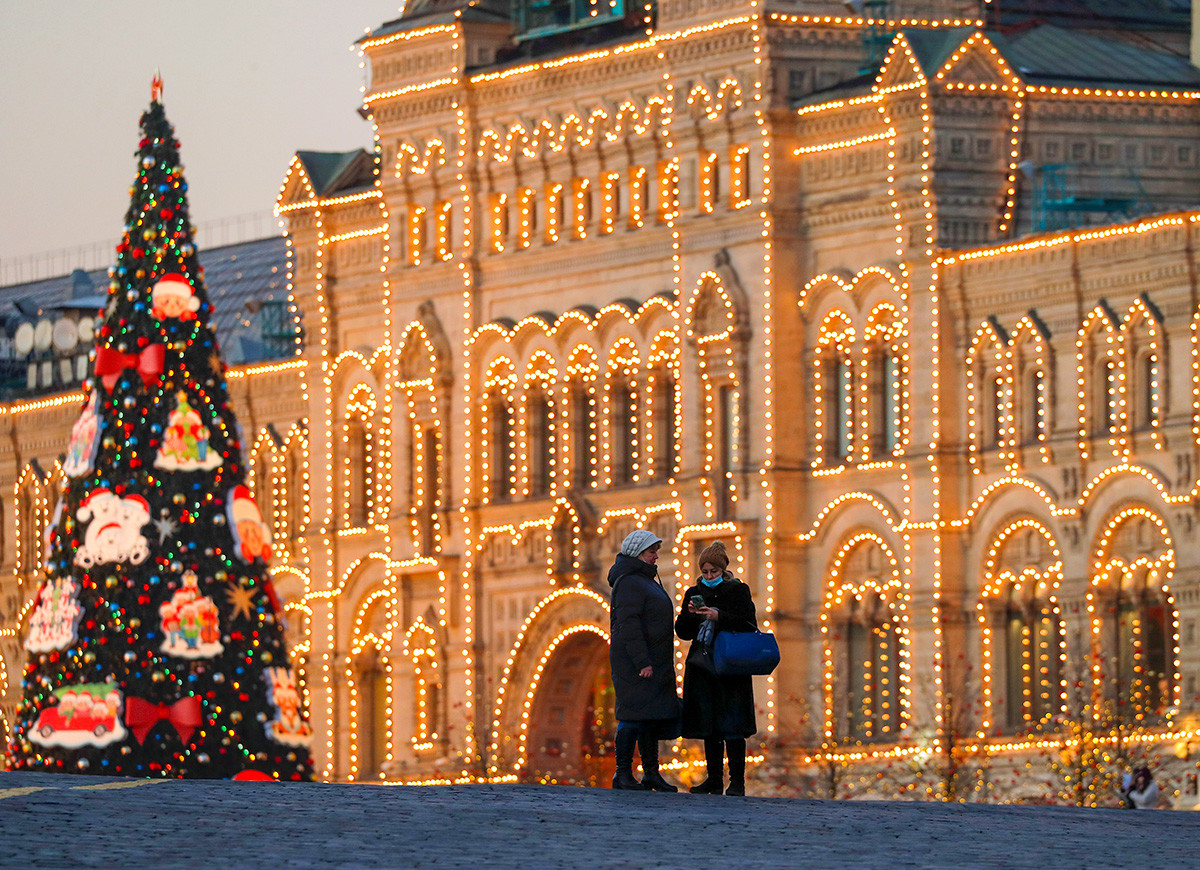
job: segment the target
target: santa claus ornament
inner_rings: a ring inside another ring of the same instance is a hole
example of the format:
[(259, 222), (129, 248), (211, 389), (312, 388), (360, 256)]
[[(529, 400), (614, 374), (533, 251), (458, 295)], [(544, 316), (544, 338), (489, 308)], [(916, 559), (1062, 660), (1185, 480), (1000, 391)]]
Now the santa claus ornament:
[(235, 552), (244, 561), (251, 564), (258, 557), (265, 562), (271, 559), (270, 532), (263, 520), (259, 509), (246, 486), (238, 485), (231, 489), (227, 498), (227, 514), (235, 545)]
[(194, 319), (201, 303), (195, 295), (191, 283), (182, 275), (170, 273), (163, 276), (153, 287), (151, 297), (153, 306), (151, 312), (156, 319), (163, 320), (172, 318), (184, 321)]

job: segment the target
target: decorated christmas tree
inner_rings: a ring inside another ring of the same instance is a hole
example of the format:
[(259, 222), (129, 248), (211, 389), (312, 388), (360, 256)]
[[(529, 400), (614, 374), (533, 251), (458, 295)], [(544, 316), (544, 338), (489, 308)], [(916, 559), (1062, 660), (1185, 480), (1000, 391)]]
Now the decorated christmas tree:
[(44, 576), (29, 612), (22, 700), (6, 756), (10, 768), (128, 776), (311, 779), (312, 769), (308, 746), (311, 735), (283, 636), (282, 616), (269, 579), (270, 534), (246, 485), (242, 438), (228, 395), (221, 358), (210, 320), (212, 312), (195, 250), (178, 144), (161, 104), (161, 83), (156, 76), (151, 105), (142, 117), (137, 173), (94, 353), (94, 372), (63, 463), (65, 482), (44, 543)]

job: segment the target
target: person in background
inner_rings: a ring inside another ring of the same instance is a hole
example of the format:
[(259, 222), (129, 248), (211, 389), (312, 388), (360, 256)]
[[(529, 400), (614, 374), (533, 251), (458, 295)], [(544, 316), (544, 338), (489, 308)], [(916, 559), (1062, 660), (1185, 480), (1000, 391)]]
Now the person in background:
[[(707, 779), (688, 790), (693, 793), (745, 795), (746, 738), (757, 732), (752, 681), (749, 675), (727, 676), (716, 675), (688, 661), (684, 667), (682, 737), (704, 739)], [(698, 558), (700, 577), (696, 584), (685, 592), (675, 629), (679, 638), (697, 643), (711, 643), (718, 631), (748, 632), (757, 630), (756, 613), (749, 588), (728, 571), (729, 560), (722, 542), (716, 541), (701, 552)], [(728, 754), (729, 788), (724, 790), (723, 757)]]
[(1132, 775), (1127, 772), (1124, 777), (1122, 791), (1125, 807), (1131, 809), (1153, 809), (1157, 805), (1159, 794), (1159, 787), (1154, 781), (1149, 768), (1143, 765), (1136, 770)]
[[(615, 738), (616, 773), (611, 784), (614, 789), (675, 792), (679, 789), (664, 779), (659, 770), (658, 739), (679, 735), (670, 733), (677, 725), (679, 710), (673, 654), (672, 601), (658, 578), (656, 567), (662, 540), (647, 530), (637, 529), (625, 538), (607, 577), (612, 588), (610, 614), (610, 660), (618, 726)], [(643, 776), (641, 783), (633, 776), (632, 761), (635, 744), (641, 757)]]

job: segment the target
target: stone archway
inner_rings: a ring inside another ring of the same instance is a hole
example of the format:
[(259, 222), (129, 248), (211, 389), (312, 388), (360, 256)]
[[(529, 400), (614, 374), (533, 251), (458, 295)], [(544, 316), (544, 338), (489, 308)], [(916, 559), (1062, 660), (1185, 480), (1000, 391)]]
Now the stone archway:
[(526, 747), (525, 776), (536, 781), (554, 781), (596, 786), (606, 784), (614, 772), (613, 745), (616, 723), (613, 709), (614, 701), (606, 638), (590, 631), (579, 631), (565, 638), (557, 645), (547, 662), (533, 696)]

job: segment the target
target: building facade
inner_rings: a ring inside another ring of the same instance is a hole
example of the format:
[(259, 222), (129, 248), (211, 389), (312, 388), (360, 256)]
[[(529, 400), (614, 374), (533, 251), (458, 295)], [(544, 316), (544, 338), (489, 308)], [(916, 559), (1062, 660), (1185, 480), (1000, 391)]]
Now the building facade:
[[(954, 2), (909, 3), (885, 21), (846, 16), (840, 3), (662, 2), (648, 14), (608, 15), (593, 33), (584, 16), (524, 32), (489, 4), (416, 4), (359, 42), (370, 74), (361, 109), (375, 132), (373, 149), (343, 154), (297, 152), (277, 201), (290, 238), (289, 290), (307, 328), (301, 357), (239, 371), (259, 502), (270, 503), (286, 557), (275, 568), (313, 721), (318, 771), (329, 780), (407, 780), (538, 777), (581, 782), (601, 779), (611, 728), (606, 570), (624, 535), (642, 525), (666, 541), (659, 572), (675, 597), (693, 581), (695, 553), (720, 537), (784, 655), (776, 674), (756, 681), (764, 770), (935, 756), (952, 745), (1015, 765), (1073, 719), (1110, 723), (1129, 746), (1174, 746), (1187, 767), (1197, 705), (1200, 552), (1191, 543), (1200, 475), (1200, 307), (1195, 246), (1200, 196), (1200, 74), (1180, 57), (1118, 34), (1043, 24), (994, 28)], [(6, 512), (5, 699), (17, 696), (21, 607), (37, 582), (30, 547), (50, 502), (43, 494), (73, 415), (69, 397), (4, 408), (14, 509)]]

